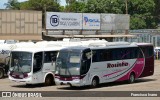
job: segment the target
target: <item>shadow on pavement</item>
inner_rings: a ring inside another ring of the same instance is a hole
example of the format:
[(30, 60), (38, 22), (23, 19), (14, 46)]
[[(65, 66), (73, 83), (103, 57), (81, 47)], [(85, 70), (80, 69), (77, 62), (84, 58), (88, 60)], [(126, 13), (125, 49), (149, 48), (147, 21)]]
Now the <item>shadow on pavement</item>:
[[(19, 85), (14, 85), (11, 87), (22, 88), (35, 88), (44, 87), (48, 87), (50, 86), (46, 86), (43, 84), (32, 84), (34, 85), (30, 84), (21, 84)], [(53, 84), (52, 86), (54, 86)]]
[[(122, 85), (130, 85), (125, 81), (121, 81), (123, 82), (117, 82), (105, 83), (101, 84), (96, 88), (110, 87), (112, 87)], [(22, 88), (35, 88), (44, 87), (48, 87), (50, 86), (46, 86), (43, 84), (35, 84), (33, 85), (29, 84), (25, 85), (27, 84), (21, 84), (19, 85), (14, 85), (11, 87)], [(58, 87), (58, 89), (65, 90), (84, 90), (91, 89), (91, 87), (90, 86), (76, 87), (71, 87), (68, 85), (63, 85), (66, 87)], [(143, 83), (146, 82), (155, 81), (158, 79), (138, 79), (134, 82), (136, 83), (132, 83), (135, 84)], [(56, 85), (51, 85), (54, 86)]]
[[(109, 87), (111, 87), (123, 85), (131, 85), (126, 82), (128, 81), (123, 81), (121, 82), (116, 82), (106, 83), (100, 84), (97, 88)], [(76, 87), (70, 87), (69, 85), (65, 87), (58, 87), (58, 89), (65, 90), (82, 90), (93, 89), (89, 87), (91, 86)], [(133, 83), (131, 84), (137, 84), (147, 82), (155, 81), (158, 79), (138, 79)], [(96, 89), (96, 88), (95, 88), (95, 89)]]

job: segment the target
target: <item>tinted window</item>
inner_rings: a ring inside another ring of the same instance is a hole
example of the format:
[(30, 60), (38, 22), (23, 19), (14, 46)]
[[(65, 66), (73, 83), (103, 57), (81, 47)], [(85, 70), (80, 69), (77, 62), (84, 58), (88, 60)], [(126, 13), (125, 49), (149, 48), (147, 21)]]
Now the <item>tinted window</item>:
[(98, 51), (97, 50), (93, 50), (92, 53), (92, 62), (98, 62)]
[(55, 62), (56, 61), (57, 51), (47, 51), (49, 52), (45, 52), (44, 55), (45, 56), (44, 59), (44, 63), (51, 63), (52, 61)]
[(42, 67), (42, 61), (43, 55), (42, 57), (43, 53), (41, 52), (37, 52), (39, 53), (35, 53), (34, 57), (33, 66), (33, 72), (35, 72), (40, 71), (40, 70)]
[(102, 61), (107, 61), (112, 60), (111, 56), (112, 57), (111, 55), (111, 51), (109, 50), (101, 50), (99, 53), (99, 60)]
[(131, 47), (133, 48), (122, 48), (108, 49), (94, 50), (92, 51), (93, 59), (92, 57), (92, 62), (105, 61), (117, 60), (128, 59), (141, 58), (143, 57), (142, 53), (140, 49), (136, 47)]
[(141, 47), (142, 50), (145, 56), (145, 58), (153, 56), (154, 52), (153, 47), (151, 46), (147, 47)]

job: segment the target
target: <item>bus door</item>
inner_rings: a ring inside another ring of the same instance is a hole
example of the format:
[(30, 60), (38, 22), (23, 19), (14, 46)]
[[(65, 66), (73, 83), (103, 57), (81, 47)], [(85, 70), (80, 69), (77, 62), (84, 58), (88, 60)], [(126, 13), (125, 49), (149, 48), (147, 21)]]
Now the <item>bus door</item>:
[(44, 52), (44, 59), (43, 70), (44, 74), (48, 72), (53, 72), (54, 74), (55, 70), (55, 64), (57, 53), (59, 51), (48, 51)]
[(33, 83), (38, 83), (43, 82), (42, 74), (42, 70), (41, 72), (43, 66), (42, 63), (43, 57), (43, 53), (42, 52), (38, 52), (34, 54), (33, 63)]
[[(91, 80), (89, 70), (90, 69), (91, 61), (91, 50), (89, 49), (87, 49), (83, 51), (82, 54), (82, 58), (81, 67), (80, 74), (83, 79), (83, 84), (86, 84), (87, 80), (89, 83), (90, 78)], [(84, 79), (84, 77), (85, 77), (85, 78)]]

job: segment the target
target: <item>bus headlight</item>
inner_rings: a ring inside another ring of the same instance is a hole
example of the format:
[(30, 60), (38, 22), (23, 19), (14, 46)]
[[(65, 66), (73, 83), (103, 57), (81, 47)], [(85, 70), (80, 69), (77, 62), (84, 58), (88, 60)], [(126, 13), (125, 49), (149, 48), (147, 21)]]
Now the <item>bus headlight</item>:
[(58, 74), (58, 71), (56, 71), (55, 74)]

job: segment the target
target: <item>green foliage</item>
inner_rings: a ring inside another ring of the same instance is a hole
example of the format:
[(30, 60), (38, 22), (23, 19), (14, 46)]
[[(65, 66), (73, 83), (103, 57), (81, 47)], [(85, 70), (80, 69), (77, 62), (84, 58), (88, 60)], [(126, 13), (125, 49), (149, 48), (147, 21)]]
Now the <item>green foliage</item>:
[(59, 11), (60, 6), (59, 3), (58, 3), (53, 0), (30, 0), (28, 1), (29, 7), (28, 9), (35, 10), (43, 11), (44, 13), (45, 9), (47, 11), (56, 11), (54, 12)]
[(96, 13), (118, 13), (116, 14), (121, 13), (122, 13), (122, 10), (120, 9), (122, 5), (121, 4), (122, 0), (88, 0), (85, 10), (85, 12)]
[(68, 5), (67, 4), (64, 10), (66, 12), (84, 12), (85, 3), (81, 2), (77, 2), (76, 0), (75, 2), (71, 1), (73, 2)]
[(131, 21), (130, 23), (131, 29), (137, 29), (152, 28), (156, 28), (156, 25), (155, 18), (153, 14), (154, 14), (155, 4), (153, 0), (130, 0), (128, 3), (128, 11), (131, 17)]
[[(156, 23), (157, 21), (160, 25), (160, 0), (154, 0), (155, 4), (156, 4), (155, 7), (155, 12), (154, 13)], [(158, 26), (157, 23), (156, 24), (155, 22), (156, 26)]]
[(76, 0), (66, 0), (66, 4), (69, 5), (70, 5), (76, 2)]
[(20, 9), (23, 10), (28, 10), (30, 8), (29, 3), (30, 2), (21, 2), (20, 5)]

